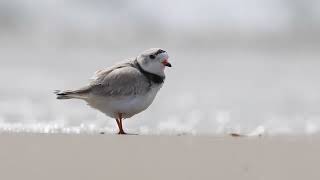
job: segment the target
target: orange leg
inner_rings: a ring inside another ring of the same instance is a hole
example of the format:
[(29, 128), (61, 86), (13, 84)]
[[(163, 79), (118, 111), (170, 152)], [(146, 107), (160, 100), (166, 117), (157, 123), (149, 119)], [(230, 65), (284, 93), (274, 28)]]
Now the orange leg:
[(118, 113), (118, 118), (116, 119), (119, 130), (118, 134), (128, 134), (124, 132), (122, 124), (122, 113)]

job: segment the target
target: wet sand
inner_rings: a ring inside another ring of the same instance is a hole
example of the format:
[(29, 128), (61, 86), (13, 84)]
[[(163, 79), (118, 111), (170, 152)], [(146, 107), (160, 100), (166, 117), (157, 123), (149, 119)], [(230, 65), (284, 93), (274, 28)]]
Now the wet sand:
[(128, 179), (217, 179), (258, 180), (262, 179), (271, 180), (279, 179), (283, 180), (320, 179), (320, 155), (320, 140), (319, 136), (309, 137), (226, 137), (202, 136), (140, 136), (92, 135), (58, 135), (2, 134), (0, 138), (0, 179), (58, 180), (63, 179), (87, 180)]

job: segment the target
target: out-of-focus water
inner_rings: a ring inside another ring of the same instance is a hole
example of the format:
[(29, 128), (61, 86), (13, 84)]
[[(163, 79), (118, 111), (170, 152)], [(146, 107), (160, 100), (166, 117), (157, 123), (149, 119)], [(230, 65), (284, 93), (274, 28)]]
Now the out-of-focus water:
[[(171, 47), (167, 48), (173, 67), (166, 70), (167, 78), (165, 84), (150, 108), (146, 111), (125, 122), (126, 127), (130, 130), (145, 133), (170, 133), (174, 132), (201, 133), (222, 133), (233, 132), (250, 133), (256, 131), (260, 133), (313, 133), (317, 132), (319, 125), (320, 86), (318, 82), (320, 62), (318, 52), (309, 52), (249, 51), (245, 49), (230, 50), (230, 49), (212, 51), (200, 49), (193, 51)], [(111, 130), (115, 125), (115, 121), (92, 109), (79, 100), (72, 100), (58, 101), (52, 92), (56, 89), (67, 89), (79, 87), (87, 83), (94, 71), (100, 68), (106, 67), (124, 58), (133, 56), (143, 50), (142, 46), (140, 51), (124, 49), (123, 51), (111, 52), (106, 50), (78, 49), (67, 50), (61, 49), (25, 48), (18, 53), (8, 50), (1, 53), (6, 62), (0, 68), (1, 98), (0, 105), (0, 128), (5, 130), (53, 132), (74, 132), (83, 131), (96, 132), (104, 129)]]
[[(61, 4), (49, 1), (39, 2), (35, 6), (28, 2), (6, 1), (0, 7), (8, 13), (0, 14), (0, 29), (0, 130), (7, 131), (73, 133), (94, 133), (102, 131), (116, 131), (116, 122), (78, 100), (57, 101), (53, 90), (77, 88), (85, 85), (96, 70), (106, 67), (126, 58), (135, 56), (142, 51), (151, 47), (160, 47), (168, 51), (173, 67), (166, 70), (166, 82), (150, 108), (125, 122), (125, 127), (130, 131), (145, 134), (173, 133), (220, 134), (226, 133), (263, 134), (309, 134), (318, 133), (320, 126), (320, 85), (318, 81), (320, 74), (319, 48), (318, 27), (312, 19), (303, 25), (312, 29), (296, 27), (297, 22), (292, 22), (293, 13), (282, 4), (287, 1), (266, 1), (262, 4), (246, 3), (253, 5), (240, 8), (218, 1), (213, 4), (222, 5), (228, 11), (201, 11), (207, 1), (198, 4), (194, 9), (191, 4), (178, 8), (176, 13), (172, 8), (160, 6), (158, 10), (166, 10), (166, 14), (161, 14), (150, 11), (152, 6), (145, 2), (127, 6), (110, 2), (100, 5), (96, 1), (92, 6), (81, 3), (72, 2)], [(124, 15), (129, 11), (133, 16)]]

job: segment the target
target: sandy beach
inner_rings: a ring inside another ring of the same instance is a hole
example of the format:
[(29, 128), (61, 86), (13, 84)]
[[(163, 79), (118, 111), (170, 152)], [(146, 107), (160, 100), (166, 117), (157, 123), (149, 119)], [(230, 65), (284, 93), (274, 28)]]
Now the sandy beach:
[(18, 179), (46, 180), (69, 179), (85, 180), (128, 179), (235, 179), (243, 180), (276, 179), (286, 180), (320, 179), (319, 164), (320, 141), (319, 137), (227, 137), (201, 136), (140, 136), (92, 135), (54, 135), (8, 134), (0, 135), (0, 167), (1, 171), (0, 178), (9, 180)]
[[(320, 35), (320, 1), (279, 0), (246, 1), (226, 0), (172, 1), (168, 0), (156, 1), (108, 1), (0, 0), (0, 180), (239, 180), (320, 180)], [(114, 118), (106, 116), (120, 113), (124, 117), (141, 112), (123, 121), (124, 131), (140, 135), (119, 136), (112, 133), (118, 132), (118, 125)], [(84, 100), (70, 99), (62, 93), (63, 101), (58, 100), (54, 90), (72, 90), (83, 89), (71, 95)], [(130, 59), (138, 61), (142, 64), (121, 64)], [(151, 48), (161, 48), (156, 51), (144, 52)], [(154, 99), (155, 91), (162, 86)], [(93, 108), (87, 105), (92, 100)]]

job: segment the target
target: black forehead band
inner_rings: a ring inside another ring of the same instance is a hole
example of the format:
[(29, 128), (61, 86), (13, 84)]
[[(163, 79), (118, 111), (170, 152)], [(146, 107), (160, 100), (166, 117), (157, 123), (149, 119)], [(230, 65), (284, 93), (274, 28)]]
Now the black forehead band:
[(165, 51), (161, 49), (160, 49), (153, 55), (157, 55), (165, 52), (167, 51)]

